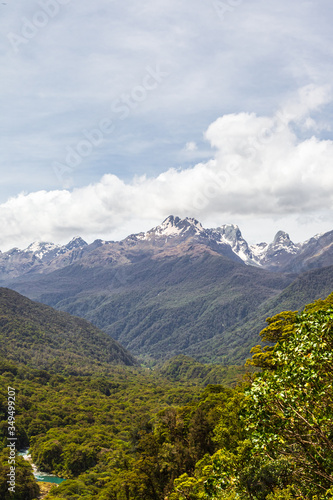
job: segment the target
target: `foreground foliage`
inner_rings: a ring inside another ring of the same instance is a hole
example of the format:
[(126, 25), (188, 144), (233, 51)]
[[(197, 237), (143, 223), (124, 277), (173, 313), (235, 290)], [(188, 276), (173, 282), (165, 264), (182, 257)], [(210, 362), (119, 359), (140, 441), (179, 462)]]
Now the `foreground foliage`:
[[(225, 445), (207, 461), (205, 467), (199, 462), (192, 477), (182, 476), (175, 481), (171, 500), (240, 498), (249, 499), (321, 499), (332, 498), (333, 485), (333, 323), (333, 294), (328, 299), (311, 304), (300, 314), (285, 312), (268, 319), (268, 326), (262, 333), (263, 339), (276, 344), (253, 348), (252, 364), (263, 369), (257, 374), (244, 392), (243, 400), (238, 411), (238, 424), (241, 428), (243, 437), (237, 441), (237, 446), (231, 448)], [(220, 435), (221, 421), (215, 429), (216, 436)]]
[[(296, 316), (293, 324), (287, 321), (281, 329), (276, 347), (270, 351), (269, 368), (257, 376), (249, 392), (250, 401), (247, 420), (254, 448), (260, 454), (275, 458), (281, 456), (288, 458), (293, 464), (297, 478), (296, 482), (303, 494), (320, 494), (333, 486), (333, 340), (333, 311), (331, 297), (326, 302), (320, 301), (307, 308), (305, 312)], [(275, 322), (271, 322), (271, 329)]]

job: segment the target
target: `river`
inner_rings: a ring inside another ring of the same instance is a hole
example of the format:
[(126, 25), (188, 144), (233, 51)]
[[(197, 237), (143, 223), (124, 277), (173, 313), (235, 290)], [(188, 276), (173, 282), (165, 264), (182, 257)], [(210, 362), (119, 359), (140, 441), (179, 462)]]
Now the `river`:
[(19, 452), (18, 451), (18, 455), (22, 456), (23, 458), (31, 463), (33, 469), (33, 473), (35, 477), (36, 481), (43, 482), (58, 484), (62, 483), (65, 479), (50, 474), (46, 472), (40, 471), (39, 471), (37, 467), (32, 461), (31, 455), (29, 453), (29, 449), (25, 449)]

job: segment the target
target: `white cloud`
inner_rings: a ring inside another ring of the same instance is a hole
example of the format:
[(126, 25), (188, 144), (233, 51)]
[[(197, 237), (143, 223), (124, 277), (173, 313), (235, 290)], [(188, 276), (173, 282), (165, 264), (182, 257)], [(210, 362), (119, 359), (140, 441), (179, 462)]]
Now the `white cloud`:
[(90, 240), (96, 237), (126, 236), (125, 230), (130, 232), (147, 229), (147, 224), (153, 221), (157, 223), (171, 213), (183, 216), (194, 216), (202, 220), (219, 219), (220, 223), (252, 218), (276, 220), (302, 216), (327, 213), (333, 209), (333, 141), (310, 136), (299, 140), (294, 129), (295, 123), (302, 124), (311, 119), (311, 112), (328, 101), (325, 89), (312, 87), (300, 91), (295, 103), (289, 108), (285, 106), (272, 117), (264, 117), (251, 113), (241, 113), (222, 116), (209, 126), (205, 136), (215, 150), (213, 159), (185, 169), (169, 169), (156, 176), (135, 176), (131, 182), (125, 182), (113, 174), (105, 174), (99, 182), (80, 188), (68, 190), (38, 191), (13, 197), (0, 206), (0, 223), (1, 227), (0, 248), (4, 249), (15, 244), (22, 247), (34, 240), (65, 241), (77, 233)]

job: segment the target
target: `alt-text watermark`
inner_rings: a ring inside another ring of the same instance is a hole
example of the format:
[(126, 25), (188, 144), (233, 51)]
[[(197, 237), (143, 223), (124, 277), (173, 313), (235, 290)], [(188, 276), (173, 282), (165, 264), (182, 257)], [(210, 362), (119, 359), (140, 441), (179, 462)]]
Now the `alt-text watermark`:
[(158, 63), (154, 66), (147, 66), (145, 73), (140, 83), (127, 92), (123, 92), (120, 96), (111, 103), (109, 116), (105, 116), (92, 128), (83, 130), (80, 138), (76, 144), (67, 146), (65, 155), (63, 161), (55, 161), (53, 164), (53, 170), (59, 181), (66, 187), (66, 177), (70, 176), (77, 167), (86, 159), (115, 132), (117, 121), (122, 121), (127, 119), (136, 108), (148, 98), (149, 94), (156, 90), (164, 81), (169, 75)]
[(14, 388), (8, 386), (8, 397), (7, 401), (8, 409), (8, 434), (7, 441), (8, 439), (9, 458), (8, 456), (9, 473), (7, 474), (8, 480), (7, 478), (8, 489), (11, 493), (15, 493), (16, 481), (16, 440), (17, 442), (15, 423), (15, 416), (16, 412), (15, 407), (16, 400), (15, 399), (15, 394), (16, 392)]
[(240, 6), (243, 2), (243, 0), (212, 0), (212, 4), (217, 15), (221, 21), (225, 21), (227, 15), (234, 12), (238, 6)]
[(30, 42), (43, 29), (49, 25), (50, 21), (58, 16), (61, 11), (61, 7), (68, 4), (72, 0), (40, 0), (38, 3), (40, 8), (36, 10), (34, 14), (30, 18), (26, 17), (21, 17), (21, 25), (19, 30), (15, 32), (11, 32), (7, 33), (7, 38), (14, 52), (18, 52), (23, 44), (23, 47)]

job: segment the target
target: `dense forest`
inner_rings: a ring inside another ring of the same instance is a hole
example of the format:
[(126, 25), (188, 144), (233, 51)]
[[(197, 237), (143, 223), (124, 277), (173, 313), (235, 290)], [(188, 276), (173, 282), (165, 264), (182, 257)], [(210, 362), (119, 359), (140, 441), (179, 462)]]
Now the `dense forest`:
[(72, 375), (62, 360), (61, 370), (41, 370), (15, 360), (1, 360), (0, 369), (1, 454), (0, 461), (0, 499), (33, 500), (39, 496), (39, 486), (34, 479), (30, 464), (17, 456), (16, 493), (9, 492), (7, 482), (8, 466), (8, 387), (15, 387), (17, 449), (30, 447), (34, 463), (43, 470), (67, 479), (59, 486), (54, 485), (44, 499), (127, 500), (232, 500), (333, 499), (333, 293), (325, 300), (319, 300), (309, 305), (300, 313), (289, 311), (280, 313), (267, 320), (268, 325), (262, 332), (263, 345), (254, 347), (247, 367), (248, 372), (241, 380), (240, 371), (235, 366), (226, 371), (222, 367), (203, 365), (190, 358), (181, 356), (153, 369), (115, 365), (102, 375), (101, 371)]

